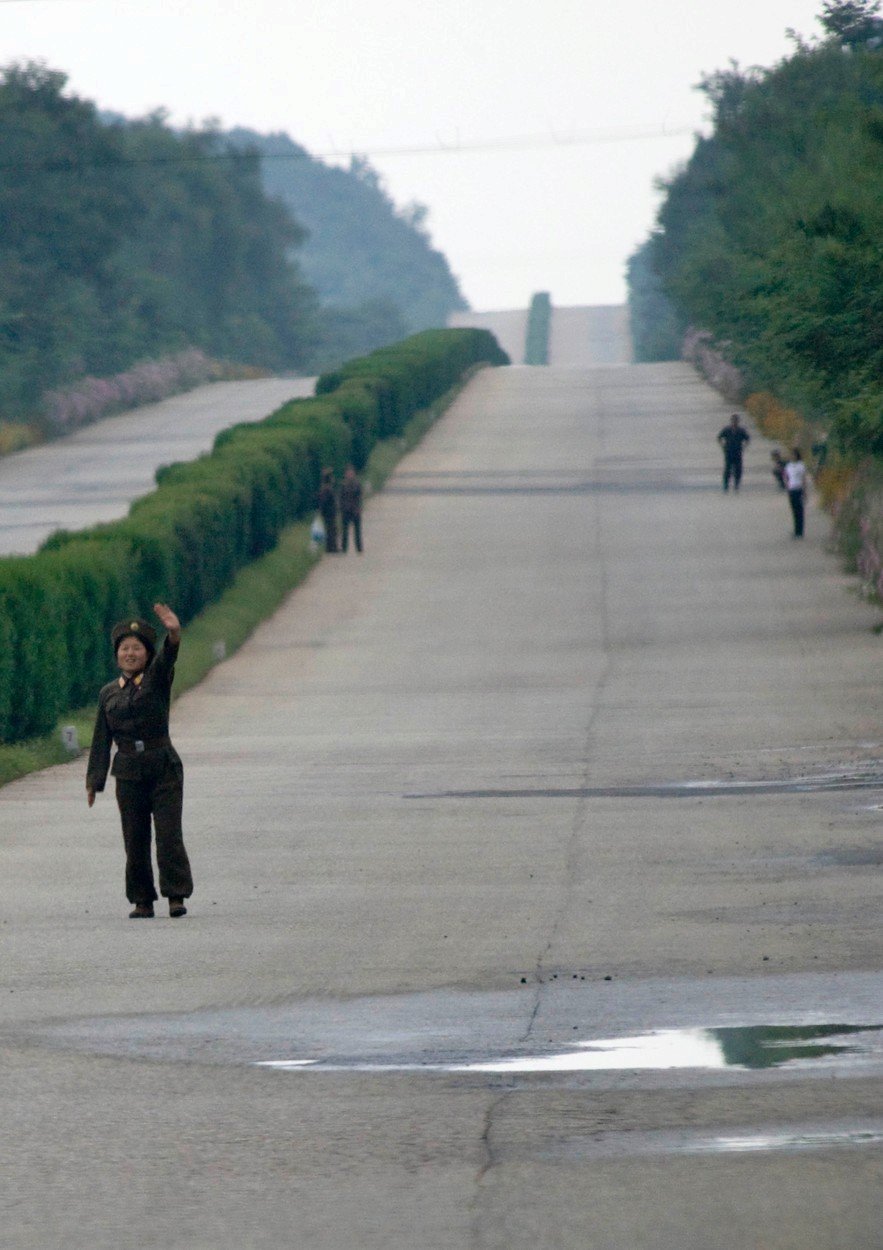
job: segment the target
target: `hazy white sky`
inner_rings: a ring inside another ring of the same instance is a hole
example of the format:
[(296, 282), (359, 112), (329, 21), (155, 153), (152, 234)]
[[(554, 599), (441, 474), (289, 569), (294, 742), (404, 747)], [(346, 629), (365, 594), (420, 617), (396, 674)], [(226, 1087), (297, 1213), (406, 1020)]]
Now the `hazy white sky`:
[(622, 302), (624, 261), (652, 225), (657, 199), (652, 182), (690, 154), (693, 133), (704, 121), (704, 100), (692, 87), (703, 73), (726, 67), (731, 57), (743, 65), (771, 65), (791, 50), (786, 28), (816, 37), (822, 0), (521, 0), (321, 0), (0, 0), (0, 63), (35, 58), (68, 73), (72, 91), (133, 117), (164, 106), (175, 124), (217, 117), (224, 125), (285, 132), (315, 154), (378, 153), (390, 148), (431, 149), (414, 154), (371, 155), (396, 203), (418, 200), (430, 209), (429, 228), (475, 309), (522, 307), (535, 290), (549, 290), (556, 305)]

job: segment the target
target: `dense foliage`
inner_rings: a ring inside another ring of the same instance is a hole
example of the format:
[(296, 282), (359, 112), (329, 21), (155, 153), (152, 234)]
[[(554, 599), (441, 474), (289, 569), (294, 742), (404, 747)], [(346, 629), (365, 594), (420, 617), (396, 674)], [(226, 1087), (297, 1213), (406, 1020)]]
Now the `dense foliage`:
[(689, 163), (667, 182), (656, 232), (646, 252), (679, 321), (708, 330), (755, 390), (772, 391), (812, 419), (832, 425), (842, 446), (853, 454), (883, 453), (883, 24), (876, 15), (877, 4), (854, 0), (830, 0), (820, 19), (827, 37), (815, 45), (799, 42), (793, 55), (771, 69), (742, 71), (735, 66), (707, 77), (702, 86), (713, 109), (714, 133), (699, 140)]
[(174, 131), (160, 112), (135, 122), (104, 113), (67, 91), (65, 76), (40, 64), (8, 66), (0, 75), (0, 408), (4, 421), (45, 417), (44, 396), (78, 383), (127, 373), (135, 364), (175, 358), (195, 348), (213, 359), (272, 370), (314, 370), (446, 321), (448, 311), (465, 305), (447, 262), (430, 244), (420, 206), (397, 210), (368, 164), (356, 161), (349, 170), (329, 168), (282, 135), (263, 137), (250, 132)]
[(158, 489), (134, 503), (127, 518), (80, 532), (55, 534), (35, 556), (0, 558), (0, 742), (12, 742), (50, 730), (62, 710), (84, 705), (110, 675), (109, 632), (114, 621), (128, 612), (142, 612), (157, 599), (172, 602), (185, 622), (220, 595), (240, 569), (274, 546), (284, 525), (313, 509), (321, 467), (329, 464), (340, 470), (351, 457), (361, 462), (377, 439), (400, 434), (409, 418), (449, 390), (465, 372), (481, 363), (505, 363), (506, 359), (488, 331), (463, 329), (425, 332), (324, 377), (320, 397), (290, 402), (259, 424), (243, 424), (219, 434), (212, 453), (195, 461), (168, 466), (157, 474)]
[(654, 362), (680, 359), (683, 335), (686, 327), (665, 292), (654, 259), (658, 236), (653, 235), (632, 254), (627, 263), (629, 322), (636, 362)]
[(262, 178), (267, 191), (286, 205), (308, 233), (298, 255), (306, 277), (317, 290), (325, 306), (321, 326), (326, 352), (335, 352), (345, 337), (349, 352), (337, 355), (338, 361), (425, 328), (445, 326), (449, 312), (467, 307), (445, 257), (433, 248), (426, 229), (426, 208), (415, 204), (397, 210), (372, 166), (365, 159), (353, 158), (347, 169), (325, 165), (284, 134), (263, 135), (239, 128), (224, 136), (226, 142), (261, 155)]
[(211, 355), (271, 368), (295, 367), (307, 360), (316, 334), (316, 299), (290, 257), (302, 234), (287, 212), (263, 193), (256, 159), (235, 152), (217, 160), (216, 137), (205, 133), (174, 134), (158, 116), (132, 124), (102, 125), (93, 105), (66, 92), (64, 75), (37, 65), (7, 67), (0, 80), (0, 410), (5, 418), (37, 411), (42, 394), (84, 377), (118, 374), (137, 362), (199, 348)]

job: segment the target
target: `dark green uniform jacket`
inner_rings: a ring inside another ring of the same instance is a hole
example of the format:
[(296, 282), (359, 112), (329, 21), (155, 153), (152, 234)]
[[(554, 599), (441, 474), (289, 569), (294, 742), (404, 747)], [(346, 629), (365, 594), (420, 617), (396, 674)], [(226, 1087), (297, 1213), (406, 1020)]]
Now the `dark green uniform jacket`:
[(115, 742), (119, 748), (113, 760), (112, 775), (121, 780), (140, 781), (154, 776), (163, 757), (180, 765), (180, 759), (168, 739), (171, 690), (178, 647), (166, 637), (161, 649), (142, 673), (132, 679), (121, 677), (105, 685), (99, 693), (98, 707), (87, 771), (86, 787), (100, 793), (104, 788), (110, 761), (111, 743)]
[(362, 490), (361, 483), (356, 479), (344, 478), (339, 491), (340, 510), (344, 517), (355, 517), (361, 515), (362, 507)]

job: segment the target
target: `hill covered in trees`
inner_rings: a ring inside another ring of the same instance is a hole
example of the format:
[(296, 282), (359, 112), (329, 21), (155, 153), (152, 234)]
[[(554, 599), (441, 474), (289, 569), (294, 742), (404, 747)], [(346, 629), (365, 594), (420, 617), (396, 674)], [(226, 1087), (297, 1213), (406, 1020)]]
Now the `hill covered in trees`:
[(198, 347), (211, 355), (271, 369), (305, 367), (316, 344), (318, 301), (291, 257), (304, 232), (262, 189), (256, 158), (237, 154), (214, 160), (214, 137), (199, 133), (176, 135), (157, 117), (127, 124), (103, 125), (91, 103), (66, 93), (65, 75), (37, 65), (7, 68), (0, 80), (0, 406), (3, 416), (34, 413), (44, 392), (84, 377), (113, 375), (139, 361)]
[(353, 342), (353, 355), (376, 345), (379, 334), (386, 342), (426, 328), (444, 326), (449, 312), (467, 307), (445, 257), (433, 248), (426, 229), (427, 210), (417, 203), (398, 210), (384, 189), (379, 176), (366, 160), (354, 157), (346, 169), (325, 165), (283, 133), (265, 135), (237, 128), (223, 137), (238, 148), (260, 153), (263, 186), (275, 198), (280, 199), (308, 232), (298, 254), (305, 277), (316, 289), (330, 319), (331, 339), (342, 334), (364, 336), (365, 342)]
[(825, 36), (813, 44), (795, 37), (795, 53), (770, 69), (731, 67), (708, 76), (701, 85), (713, 110), (713, 134), (699, 140), (687, 165), (666, 182), (656, 231), (630, 262), (631, 300), (643, 357), (652, 355), (651, 334), (656, 331), (669, 353), (679, 332), (688, 324), (710, 333), (726, 357), (741, 370), (752, 390), (769, 390), (811, 419), (833, 424), (843, 446), (883, 451), (883, 23), (868, 0), (838, 0), (825, 4), (820, 20)]
[(795, 52), (770, 69), (731, 67), (708, 76), (701, 85), (712, 108), (713, 133), (698, 140), (690, 161), (666, 183), (655, 231), (629, 262), (630, 303), (637, 353), (643, 359), (674, 358), (685, 328), (699, 365), (728, 395), (741, 398), (764, 432), (784, 444), (812, 448), (816, 487), (835, 520), (835, 532), (869, 595), (883, 601), (883, 23), (876, 0), (827, 0), (819, 17), (824, 36), (811, 43), (795, 36)]
[[(306, 371), (329, 365), (444, 319), (462, 300), (444, 258), (430, 247), (419, 211), (398, 212), (366, 165), (347, 171), (330, 170), (305, 155), (292, 162), (265, 162), (270, 192), (263, 183), (259, 136), (225, 136), (213, 130), (173, 131), (161, 113), (135, 121), (99, 115), (92, 103), (68, 92), (65, 75), (37, 63), (7, 67), (0, 76), (0, 416), (5, 421), (45, 417), (46, 395), (90, 378), (117, 376), (140, 362), (177, 357), (197, 349), (209, 357), (261, 369)], [(295, 164), (304, 176), (311, 236), (292, 211), (287, 178), (277, 164)], [(309, 236), (313, 241), (307, 275), (300, 257)], [(300, 152), (285, 136), (274, 136), (274, 145)], [(352, 281), (341, 284), (345, 266)]]

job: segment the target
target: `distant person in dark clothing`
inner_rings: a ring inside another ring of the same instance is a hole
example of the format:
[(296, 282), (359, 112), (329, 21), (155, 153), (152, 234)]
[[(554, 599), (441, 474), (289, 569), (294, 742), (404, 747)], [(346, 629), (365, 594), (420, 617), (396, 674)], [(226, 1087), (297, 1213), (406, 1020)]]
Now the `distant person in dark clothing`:
[(806, 467), (802, 459), (800, 449), (794, 448), (792, 452), (792, 457), (784, 466), (783, 474), (793, 518), (795, 538), (802, 538), (804, 533), (804, 510), (806, 475)]
[(738, 491), (740, 486), (743, 468), (743, 448), (750, 440), (750, 435), (740, 424), (740, 420), (738, 414), (732, 414), (729, 425), (723, 428), (717, 437), (724, 452), (723, 489), (727, 492), (732, 477), (734, 490)]
[(337, 517), (338, 505), (332, 468), (327, 468), (322, 471), (320, 488), (317, 501), (319, 510), (325, 530), (326, 553), (337, 553), (338, 549), (337, 532)]
[(775, 450), (771, 452), (772, 468), (772, 474), (780, 490), (785, 490), (784, 472), (785, 462), (784, 458), (779, 450)]
[(361, 553), (363, 549), (362, 544), (361, 519), (362, 505), (362, 487), (353, 465), (349, 464), (346, 469), (339, 496), (342, 533), (342, 551), (347, 553), (349, 529), (352, 524), (356, 552)]

